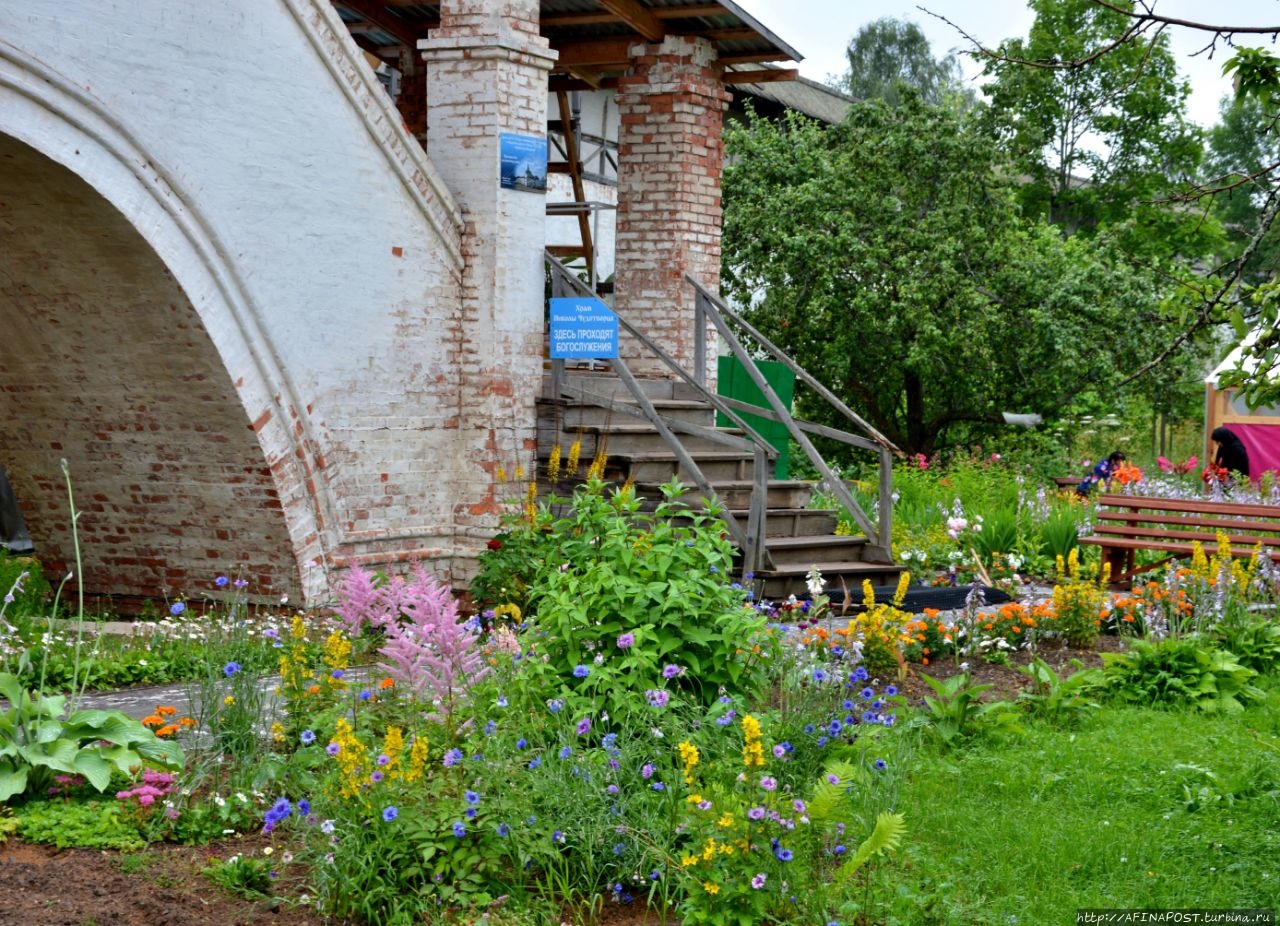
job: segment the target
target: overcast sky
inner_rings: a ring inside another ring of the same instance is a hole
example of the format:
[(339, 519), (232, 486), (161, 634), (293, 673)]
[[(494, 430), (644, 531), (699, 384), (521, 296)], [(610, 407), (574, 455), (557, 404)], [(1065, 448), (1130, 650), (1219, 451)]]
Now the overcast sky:
[[(844, 50), (863, 25), (885, 16), (915, 21), (931, 41), (935, 56), (969, 47), (962, 36), (951, 26), (920, 8), (944, 17), (984, 44), (992, 47), (1006, 38), (1027, 36), (1033, 17), (1024, 0), (797, 0), (735, 0), (744, 9), (804, 57), (799, 69), (804, 77), (820, 81), (845, 70)], [(1191, 82), (1189, 117), (1207, 127), (1217, 121), (1219, 100), (1230, 91), (1230, 81), (1221, 76), (1221, 65), (1230, 55), (1221, 45), (1211, 61), (1205, 55), (1191, 56), (1213, 36), (1176, 28), (1170, 32), (1172, 45), (1179, 67)], [(1280, 0), (1155, 0), (1156, 11), (1172, 17), (1212, 22), (1215, 26), (1268, 25), (1280, 27)], [(968, 75), (975, 75), (980, 68), (963, 57), (960, 62)], [(1270, 38), (1243, 39), (1242, 44), (1262, 45)]]

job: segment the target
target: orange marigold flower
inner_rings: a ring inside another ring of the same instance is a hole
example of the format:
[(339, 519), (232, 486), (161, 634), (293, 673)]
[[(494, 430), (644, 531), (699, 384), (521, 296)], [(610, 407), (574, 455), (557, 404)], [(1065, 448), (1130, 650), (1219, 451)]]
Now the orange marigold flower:
[(166, 705), (157, 707), (155, 713), (161, 716), (168, 716), (176, 713), (178, 709), (174, 706), (170, 706)]
[(384, 690), (393, 687), (395, 683), (393, 678), (387, 677), (382, 680), (379, 685), (380, 689)]
[(165, 722), (163, 718), (157, 714), (154, 713), (142, 719), (141, 723), (146, 726), (151, 727), (157, 727), (163, 725)]

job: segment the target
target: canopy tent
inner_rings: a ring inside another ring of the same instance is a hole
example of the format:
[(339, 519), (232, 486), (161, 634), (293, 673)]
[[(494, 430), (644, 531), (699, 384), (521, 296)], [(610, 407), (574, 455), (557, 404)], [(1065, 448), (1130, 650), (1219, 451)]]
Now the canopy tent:
[(1218, 426), (1226, 426), (1239, 437), (1249, 453), (1249, 477), (1256, 481), (1265, 471), (1280, 470), (1280, 407), (1264, 406), (1250, 410), (1236, 389), (1218, 388), (1219, 377), (1224, 372), (1238, 365), (1239, 349), (1231, 352), (1206, 379), (1205, 447), (1207, 461), (1210, 448), (1209, 436)]

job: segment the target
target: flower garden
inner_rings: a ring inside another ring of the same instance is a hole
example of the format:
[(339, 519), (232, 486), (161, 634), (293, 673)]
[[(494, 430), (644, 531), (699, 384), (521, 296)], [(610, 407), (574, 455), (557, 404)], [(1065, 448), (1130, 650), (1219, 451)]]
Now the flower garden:
[[(0, 836), (128, 853), (163, 844), (207, 846), (202, 875), (225, 891), (315, 911), (326, 922), (360, 924), (458, 923), (887, 924), (1062, 922), (1078, 908), (1267, 908), (1278, 894), (1280, 825), (1280, 579), (1267, 556), (1235, 560), (1214, 545), (1121, 594), (1100, 583), (1095, 555), (1075, 543), (1091, 514), (1088, 499), (1049, 490), (990, 459), (941, 467), (902, 466), (895, 476), (895, 554), (910, 569), (896, 599), (847, 605), (815, 570), (805, 600), (762, 602), (732, 576), (732, 552), (714, 516), (687, 510), (674, 483), (651, 511), (632, 492), (591, 481), (558, 506), (523, 506), (484, 555), (470, 613), (422, 568), (402, 577), (350, 571), (333, 610), (312, 615), (251, 607), (235, 579), (219, 578), (220, 595), (176, 602), (132, 638), (98, 636), (84, 620), (53, 620), (35, 563), (0, 560), (7, 595), (1, 617)], [(162, 703), (140, 720), (82, 705), (84, 691), (182, 679), (190, 707)], [(899, 607), (908, 582), (970, 587), (963, 609), (911, 613)], [(1201, 479), (1190, 469), (1138, 482), (1143, 492), (1271, 492)], [(1007, 590), (1013, 601), (986, 606), (983, 586)], [(995, 670), (1018, 682), (991, 687)]]

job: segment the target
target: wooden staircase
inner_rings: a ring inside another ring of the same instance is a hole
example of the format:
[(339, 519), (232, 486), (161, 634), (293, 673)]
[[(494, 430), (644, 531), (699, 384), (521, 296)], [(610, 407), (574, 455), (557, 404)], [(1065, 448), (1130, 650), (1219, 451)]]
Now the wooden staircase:
[[(743, 526), (749, 522), (753, 498), (763, 502), (763, 555), (751, 578), (742, 577), (762, 598), (806, 597), (806, 576), (816, 566), (828, 582), (828, 593), (839, 595), (842, 581), (858, 601), (865, 578), (875, 585), (894, 584), (903, 570), (870, 546), (866, 536), (837, 536), (838, 510), (809, 508), (815, 485), (809, 481), (766, 479), (761, 500), (755, 479), (755, 453), (747, 450), (734, 450), (699, 434), (681, 434), (681, 441), (725, 512), (725, 517)], [(575, 441), (580, 442), (580, 474), (599, 452), (605, 456), (605, 478), (619, 484), (632, 480), (639, 496), (652, 504), (663, 497), (659, 487), (675, 476), (691, 488), (684, 500), (695, 506), (707, 493), (693, 485), (694, 478), (656, 428), (644, 421), (644, 412), (623, 382), (613, 373), (568, 369), (562, 374), (558, 396), (552, 375), (545, 378), (543, 398), (539, 400), (538, 446), (540, 490), (548, 494), (567, 495), (567, 478), (552, 487), (547, 480), (547, 466), (557, 445), (563, 461)], [(688, 385), (672, 379), (637, 380), (655, 410), (667, 421), (722, 432), (728, 437), (743, 438), (742, 429), (715, 428), (715, 408)], [(606, 400), (586, 402), (577, 397), (585, 393)]]
[[(602, 455), (605, 479), (635, 484), (639, 496), (657, 502), (661, 486), (674, 478), (689, 486), (686, 501), (715, 500), (726, 530), (739, 551), (739, 573), (758, 595), (768, 598), (807, 595), (806, 577), (816, 566), (828, 583), (827, 592), (839, 594), (842, 584), (858, 599), (864, 579), (875, 585), (893, 584), (903, 571), (892, 559), (892, 444), (714, 294), (686, 276), (695, 293), (693, 370), (687, 370), (646, 333), (617, 315), (618, 326), (669, 370), (670, 376), (637, 377), (621, 356), (602, 361), (609, 372), (601, 372), (595, 360), (569, 368), (565, 359), (552, 359), (539, 406), (539, 470), (542, 477), (557, 445), (562, 458), (579, 438), (579, 465)], [(781, 424), (839, 506), (859, 526), (858, 536), (836, 536), (837, 510), (811, 510), (812, 483), (770, 479), (777, 452), (745, 416)], [(876, 454), (879, 468), (879, 502), (874, 516), (864, 512), (841, 477), (828, 465), (811, 440), (812, 435), (843, 443), (857, 452)], [(797, 419), (764, 378), (754, 362), (764, 354), (790, 367), (800, 386), (833, 408), (860, 433), (854, 433)], [(705, 335), (710, 325), (744, 369), (768, 407), (757, 407), (708, 390), (707, 358), (715, 354)], [(546, 255), (552, 298), (595, 298), (589, 289), (550, 252)], [(737, 427), (716, 427), (717, 416)]]

